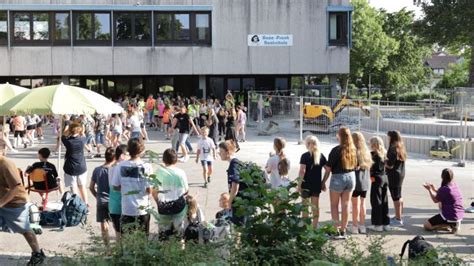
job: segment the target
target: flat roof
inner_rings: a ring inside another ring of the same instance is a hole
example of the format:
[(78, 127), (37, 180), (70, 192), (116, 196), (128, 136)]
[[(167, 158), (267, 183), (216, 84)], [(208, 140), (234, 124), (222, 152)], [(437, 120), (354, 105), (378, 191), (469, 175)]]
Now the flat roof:
[(77, 11), (212, 11), (212, 5), (68, 5), (34, 4), (0, 4), (0, 10), (23, 11), (70, 11), (68, 10)]

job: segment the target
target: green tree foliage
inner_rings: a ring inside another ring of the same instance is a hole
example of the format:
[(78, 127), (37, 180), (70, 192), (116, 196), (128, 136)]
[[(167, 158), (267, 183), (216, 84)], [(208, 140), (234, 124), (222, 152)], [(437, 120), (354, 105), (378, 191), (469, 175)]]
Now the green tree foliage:
[(452, 89), (456, 87), (462, 87), (466, 85), (468, 81), (469, 67), (469, 61), (465, 59), (462, 63), (458, 64), (451, 64), (448, 69), (444, 74), (441, 81), (438, 83), (436, 87), (439, 88)]
[[(470, 0), (431, 0), (423, 3), (422, 8), (424, 15), (423, 19), (417, 23), (417, 29), (420, 34), (424, 36), (426, 41), (430, 43), (436, 43), (442, 46), (466, 46), (474, 49), (474, 1)], [(474, 53), (471, 53), (471, 57), (469, 69), (469, 77), (468, 86), (474, 87)]]
[(352, 2), (354, 7), (353, 22), (353, 46), (351, 50), (351, 82), (360, 88), (369, 85), (369, 74), (372, 79), (371, 83), (382, 87), (384, 96), (405, 91), (423, 86), (428, 83), (428, 77), (429, 69), (423, 65), (423, 61), (430, 53), (430, 47), (423, 42), (421, 38), (416, 35), (413, 28), (414, 18), (414, 14), (404, 9), (398, 12), (390, 13), (370, 7), (367, 0), (356, 0)]
[(384, 95), (407, 92), (428, 85), (430, 68), (423, 65), (424, 59), (430, 56), (431, 52), (430, 46), (426, 45), (419, 36), (414, 33), (414, 16), (413, 12), (404, 9), (393, 13), (382, 12), (384, 19), (383, 28), (385, 33), (397, 42), (397, 47), (389, 57), (389, 63), (380, 73), (379, 80), (381, 87), (389, 89), (384, 91)]
[(396, 40), (386, 34), (383, 28), (384, 19), (382, 14), (375, 9), (369, 6), (367, 0), (355, 0), (351, 2), (354, 7), (353, 18), (353, 40), (350, 59), (350, 71), (351, 81), (354, 83), (360, 80), (368, 80), (369, 74), (380, 71), (389, 64), (389, 57), (398, 47)]

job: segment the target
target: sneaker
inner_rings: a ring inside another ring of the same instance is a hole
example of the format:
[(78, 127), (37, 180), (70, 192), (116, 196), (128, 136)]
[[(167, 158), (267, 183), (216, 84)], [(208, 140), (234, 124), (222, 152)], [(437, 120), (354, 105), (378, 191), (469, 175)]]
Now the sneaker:
[(471, 204), (471, 206), (465, 209), (465, 212), (470, 213), (474, 213), (474, 205)]
[(384, 225), (383, 227), (383, 231), (392, 231), (393, 229), (388, 225)]
[(185, 163), (183, 162), (187, 162), (189, 160), (189, 156), (184, 156), (180, 158), (179, 161)]
[(390, 225), (394, 227), (403, 227), (404, 225), (402, 218), (401, 220), (400, 220), (394, 217), (394, 219), (393, 217), (390, 221)]
[(352, 225), (351, 230), (351, 234), (358, 234), (359, 233), (359, 229), (358, 226)]
[(101, 158), (101, 154), (96, 154), (95, 153), (94, 158)]
[(25, 149), (26, 149), (28, 145), (26, 144), (28, 143), (25, 143), (23, 144)]
[(211, 177), (209, 175), (207, 178), (207, 182), (210, 183), (211, 181)]
[(450, 228), (451, 228), (451, 232), (452, 234), (456, 234), (459, 233), (460, 229), (460, 222), (456, 223), (455, 225), (451, 225)]
[(345, 231), (339, 231), (339, 235), (335, 237), (337, 238), (335, 239), (343, 240), (347, 239), (347, 235), (346, 235)]
[(365, 225), (359, 225), (358, 230), (359, 228), (359, 233), (362, 234), (367, 234), (367, 231)]
[(207, 188), (208, 184), (208, 182), (204, 182), (204, 188)]
[(41, 248), (40, 252), (32, 252), (32, 255), (27, 265), (38, 265), (43, 263), (46, 257), (42, 249)]
[(379, 232), (383, 232), (384, 230), (383, 231), (383, 226), (381, 225), (375, 225), (369, 229), (373, 230), (371, 231)]

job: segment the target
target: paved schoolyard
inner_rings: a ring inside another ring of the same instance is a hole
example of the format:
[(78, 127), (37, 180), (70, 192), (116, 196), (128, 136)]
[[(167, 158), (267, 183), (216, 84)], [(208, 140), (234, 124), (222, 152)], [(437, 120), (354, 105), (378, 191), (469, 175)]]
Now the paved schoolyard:
[[(422, 234), (425, 238), (436, 246), (446, 247), (470, 261), (474, 263), (474, 214), (466, 214), (459, 235), (454, 235), (443, 233), (430, 233), (422, 231), (422, 224), (428, 218), (437, 213), (436, 205), (432, 203), (427, 191), (421, 185), (425, 182), (440, 183), (440, 173), (443, 168), (453, 167), (456, 181), (462, 190), (465, 206), (469, 205), (474, 196), (474, 162), (468, 162), (465, 168), (454, 167), (455, 162), (451, 161), (434, 160), (424, 155), (411, 154), (406, 166), (406, 176), (403, 191), (405, 202), (405, 227), (386, 234), (385, 252), (392, 254), (398, 254), (403, 243), (417, 234)], [(212, 181), (207, 189), (202, 187), (201, 166), (195, 163), (193, 154), (187, 163), (179, 163), (179, 167), (185, 170), (188, 176), (191, 194), (196, 196), (207, 217), (212, 218), (218, 210), (218, 197), (221, 192), (227, 191), (226, 173), (227, 163), (219, 160), (215, 163), (215, 172)], [(40, 245), (50, 257), (54, 252), (71, 255), (74, 247), (78, 247), (87, 243), (89, 234), (86, 229), (78, 226), (59, 231), (47, 227), (42, 235), (38, 236)], [(9, 265), (24, 264), (30, 252), (28, 245), (21, 235), (0, 233), (0, 265)], [(241, 150), (236, 156), (241, 159), (253, 161), (263, 166), (272, 148), (272, 137), (263, 137), (255, 135), (255, 129), (250, 129), (248, 135), (248, 141), (241, 144)], [(53, 136), (48, 136), (45, 140), (33, 147), (15, 154), (7, 155), (22, 169), (36, 161), (36, 151), (41, 147), (53, 147)], [(292, 178), (297, 176), (299, 157), (305, 150), (304, 146), (297, 144), (297, 134), (282, 134), (288, 141), (286, 152), (292, 163), (290, 174)], [(164, 140), (162, 133), (150, 131), (151, 141), (146, 144), (146, 148), (160, 153), (170, 146), (169, 142)], [(320, 200), (322, 209), (321, 218), (322, 222), (330, 220), (329, 198), (328, 193), (323, 193)], [(95, 221), (95, 207), (92, 207), (88, 222), (96, 233), (100, 234), (99, 226)], [(92, 172), (93, 168), (101, 164), (102, 159), (87, 159), (89, 177)], [(335, 144), (323, 143), (323, 152), (326, 156)], [(366, 243), (367, 236), (357, 235), (356, 237), (362, 245)], [(34, 202), (39, 202), (39, 198), (36, 194), (32, 194), (30, 199)], [(53, 201), (61, 199), (57, 193), (53, 193), (51, 197)], [(370, 204), (368, 201), (368, 212), (367, 223), (370, 223)], [(93, 196), (89, 194), (92, 206), (96, 205)], [(56, 158), (53, 154), (51, 161), (56, 164)], [(152, 226), (152, 233), (157, 231), (156, 226)], [(196, 137), (192, 137), (192, 143), (196, 144)], [(48, 134), (52, 130), (47, 129)]]

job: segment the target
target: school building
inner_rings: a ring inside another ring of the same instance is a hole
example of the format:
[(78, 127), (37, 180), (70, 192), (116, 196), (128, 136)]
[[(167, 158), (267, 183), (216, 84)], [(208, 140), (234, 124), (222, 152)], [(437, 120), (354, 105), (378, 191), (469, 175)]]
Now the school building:
[(92, 89), (109, 96), (137, 93), (144, 95), (171, 88), (185, 95), (211, 95), (222, 98), (226, 90), (291, 90), (298, 79), (306, 75), (328, 75), (331, 85), (335, 88), (337, 74), (349, 73), (349, 57), (351, 41), (351, 7), (348, 0), (141, 0), (137, 1), (123, 0), (9, 0), (0, 2), (0, 83), (8, 82), (31, 88), (62, 82)]

